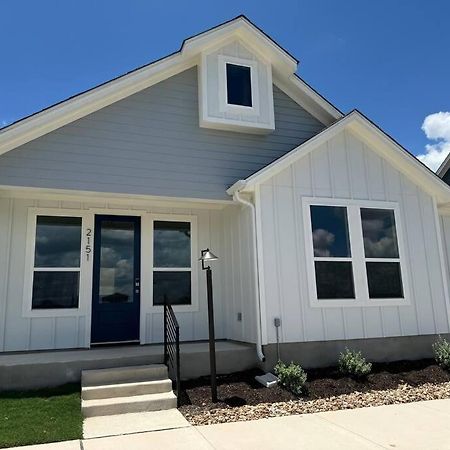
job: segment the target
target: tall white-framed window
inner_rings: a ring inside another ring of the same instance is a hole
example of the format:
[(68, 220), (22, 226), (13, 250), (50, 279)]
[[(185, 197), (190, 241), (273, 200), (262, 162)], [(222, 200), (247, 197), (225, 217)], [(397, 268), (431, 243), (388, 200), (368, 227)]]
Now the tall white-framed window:
[(218, 69), (219, 75), (218, 79), (219, 83), (219, 107), (222, 112), (229, 112), (243, 114), (259, 114), (259, 94), (258, 71), (258, 62), (254, 60), (249, 60), (228, 56), (220, 55), (218, 59), (219, 66)]
[(197, 220), (196, 216), (165, 214), (161, 215), (152, 215), (151, 220), (152, 247), (151, 252), (151, 272), (152, 308), (160, 309), (166, 301), (178, 311), (194, 311), (198, 309), (198, 303), (197, 240)]
[(361, 306), (406, 305), (410, 304), (406, 264), (406, 259), (403, 248), (399, 204), (392, 202), (380, 202), (348, 200), (305, 198), (303, 204), (307, 266), (311, 306)]
[(91, 247), (85, 244), (86, 235), (93, 231), (86, 231), (84, 215), (75, 211), (30, 208), (28, 215), (26, 246), (26, 270), (24, 278), (24, 290), (23, 313), (24, 317), (45, 317), (79, 315), (83, 309), (82, 300), (85, 295), (86, 282), (83, 269), (87, 255), (91, 253)]

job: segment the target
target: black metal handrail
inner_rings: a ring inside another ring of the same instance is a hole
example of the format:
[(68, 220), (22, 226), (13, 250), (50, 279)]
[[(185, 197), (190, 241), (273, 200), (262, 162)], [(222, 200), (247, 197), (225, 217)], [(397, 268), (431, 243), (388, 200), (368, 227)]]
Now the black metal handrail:
[(180, 361), (180, 346), (179, 325), (174, 312), (172, 306), (166, 302), (164, 305), (164, 364), (168, 365), (169, 376), (171, 372), (174, 378), (177, 400), (177, 406), (180, 407), (181, 397)]

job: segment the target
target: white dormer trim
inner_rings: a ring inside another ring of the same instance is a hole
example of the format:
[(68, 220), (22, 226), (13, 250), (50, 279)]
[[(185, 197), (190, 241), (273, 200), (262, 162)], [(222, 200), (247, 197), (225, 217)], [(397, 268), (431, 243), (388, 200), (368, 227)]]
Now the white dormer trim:
[[(240, 39), (232, 38), (217, 42), (214, 46), (210, 46), (202, 54), (199, 70), (199, 127), (257, 134), (270, 133), (275, 129), (273, 94), (272, 66), (271, 61), (263, 56), (261, 51), (252, 47)], [(227, 78), (226, 67), (227, 63), (243, 66), (250, 67), (252, 98), (252, 107), (228, 104), (227, 97)]]

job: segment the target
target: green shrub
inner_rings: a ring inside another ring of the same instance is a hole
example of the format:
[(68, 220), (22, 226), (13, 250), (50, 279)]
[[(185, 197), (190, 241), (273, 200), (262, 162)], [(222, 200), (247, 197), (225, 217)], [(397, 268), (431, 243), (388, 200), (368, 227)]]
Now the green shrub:
[(275, 365), (274, 371), (279, 380), (281, 385), (294, 394), (300, 396), (305, 390), (305, 384), (307, 379), (307, 375), (301, 366), (292, 362), (288, 365), (280, 361)]
[(450, 342), (445, 339), (446, 338), (439, 337), (437, 341), (433, 345), (434, 357), (439, 366), (446, 370), (450, 370)]
[(371, 363), (367, 362), (360, 351), (352, 350), (346, 348), (344, 352), (340, 353), (338, 362), (339, 370), (342, 374), (356, 378), (362, 378), (368, 375), (371, 371), (372, 367)]

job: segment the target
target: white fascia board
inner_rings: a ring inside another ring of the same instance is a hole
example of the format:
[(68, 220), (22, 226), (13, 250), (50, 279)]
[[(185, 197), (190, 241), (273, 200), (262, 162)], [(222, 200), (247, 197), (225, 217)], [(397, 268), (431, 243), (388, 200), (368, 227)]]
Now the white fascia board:
[(260, 49), (273, 64), (283, 66), (293, 74), (296, 70), (299, 62), (244, 17), (239, 17), (233, 21), (226, 23), (187, 40), (183, 44), (181, 51), (192, 54), (197, 54), (207, 49), (210, 45), (214, 45), (219, 41), (226, 40), (232, 35), (239, 37), (249, 45)]
[(440, 202), (450, 202), (450, 187), (432, 171), (415, 157), (385, 133), (357, 111), (354, 111), (354, 120), (349, 123), (349, 128), (372, 148), (388, 161), (392, 163), (399, 171), (409, 178), (415, 183), (419, 185)]
[(249, 177), (245, 180), (239, 180), (227, 190), (227, 194), (232, 195), (235, 191), (252, 192), (255, 186), (264, 182), (282, 171), (296, 161), (302, 158), (339, 133), (346, 127), (368, 145), (396, 167), (402, 173), (421, 186), (441, 203), (450, 202), (450, 187), (418, 160), (361, 114), (357, 111), (353, 111), (341, 119), (285, 155)]
[(192, 58), (187, 58), (183, 55), (178, 53), (167, 57), (143, 68), (93, 89), (49, 108), (0, 131), (0, 155), (8, 151), (94, 112), (151, 86), (165, 79), (175, 75), (196, 65), (197, 61)]
[(283, 73), (275, 72), (273, 80), (275, 85), (309, 113), (325, 125), (329, 126), (337, 120), (343, 117), (345, 115), (341, 112), (319, 94), (300, 78), (295, 74), (291, 74), (287, 76)]
[(35, 198), (46, 200), (68, 201), (79, 202), (104, 202), (119, 205), (124, 205), (124, 207), (166, 206), (199, 209), (222, 209), (230, 205), (234, 204), (232, 200), (221, 200), (181, 197), (156, 196), (139, 194), (129, 194), (89, 191), (45, 188), (35, 188), (15, 186), (0, 185), (0, 198), (22, 198), (26, 199)]
[(436, 171), (436, 175), (437, 175), (441, 178), (444, 176), (448, 169), (450, 165), (450, 153), (449, 153), (443, 162)]

